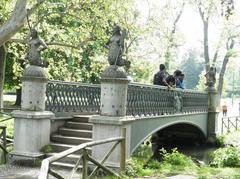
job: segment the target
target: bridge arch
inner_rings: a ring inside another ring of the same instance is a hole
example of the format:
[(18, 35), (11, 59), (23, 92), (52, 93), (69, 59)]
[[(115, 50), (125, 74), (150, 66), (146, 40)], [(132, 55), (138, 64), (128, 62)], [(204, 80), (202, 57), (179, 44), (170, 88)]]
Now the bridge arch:
[(182, 114), (171, 116), (163, 116), (148, 118), (139, 118), (134, 121), (131, 125), (131, 142), (130, 150), (132, 154), (141, 143), (142, 143), (149, 137), (153, 134), (158, 131), (160, 131), (173, 126), (182, 125), (186, 125), (191, 126), (206, 139), (207, 135), (207, 123), (206, 116), (207, 118), (207, 113), (200, 113), (196, 114)]

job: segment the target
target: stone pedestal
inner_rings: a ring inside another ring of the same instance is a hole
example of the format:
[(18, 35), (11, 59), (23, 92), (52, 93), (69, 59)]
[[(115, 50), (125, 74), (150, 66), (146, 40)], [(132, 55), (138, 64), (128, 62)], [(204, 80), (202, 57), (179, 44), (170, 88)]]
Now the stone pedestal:
[(50, 118), (54, 117), (54, 113), (47, 111), (38, 112), (32, 111), (14, 111), (12, 114), (14, 118), (14, 147), (13, 152), (10, 153), (15, 156), (17, 156), (14, 158), (19, 159), (33, 159), (33, 160), (42, 156), (43, 155), (40, 151), (42, 147), (49, 144), (50, 142)]
[(45, 74), (44, 69), (38, 66), (30, 66), (24, 70), (22, 81), (22, 89), (21, 110), (13, 111), (12, 114), (14, 118), (14, 148), (11, 154), (13, 156), (13, 160), (34, 160), (44, 155), (40, 152), (41, 148), (50, 143), (50, 119), (54, 117), (53, 113), (49, 111), (45, 111), (45, 95), (47, 79)]
[(218, 130), (218, 116), (219, 112), (218, 107), (218, 94), (215, 88), (211, 87), (209, 87), (205, 90), (208, 92), (208, 107), (209, 105), (208, 112), (208, 118), (207, 135), (207, 142), (211, 144), (215, 143)]
[[(130, 148), (131, 124), (134, 120), (134, 118), (130, 117), (119, 117), (99, 116), (95, 116), (90, 119), (91, 124), (92, 122), (93, 124), (93, 139), (94, 141), (98, 140), (107, 139), (113, 137), (120, 137), (122, 134), (122, 128), (126, 128), (126, 158), (130, 158)], [(107, 143), (109, 144), (104, 144), (92, 147), (92, 156), (98, 160), (100, 162), (109, 151), (113, 145), (115, 143)], [(120, 166), (120, 145), (118, 145), (105, 163), (105, 165), (115, 168), (119, 168)]]
[[(100, 116), (93, 116), (90, 120), (93, 124), (93, 141), (100, 140), (115, 137), (121, 137), (121, 132), (123, 127), (126, 128), (127, 137), (126, 138), (126, 155), (129, 156), (130, 154), (130, 131), (131, 131), (129, 123), (134, 119), (126, 117), (127, 94), (127, 90), (129, 81), (126, 74), (125, 70), (121, 67), (113, 65), (106, 68), (101, 77), (101, 97)], [(101, 161), (110, 149), (113, 143), (109, 143), (111, 144), (106, 144), (92, 147), (92, 156), (98, 160)], [(109, 166), (119, 168), (120, 162), (120, 147), (118, 146), (110, 156), (105, 163)]]

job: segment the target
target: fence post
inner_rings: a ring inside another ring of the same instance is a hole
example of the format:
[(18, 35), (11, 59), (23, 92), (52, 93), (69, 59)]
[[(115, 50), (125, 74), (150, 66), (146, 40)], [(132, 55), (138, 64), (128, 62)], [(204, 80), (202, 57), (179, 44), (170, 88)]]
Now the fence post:
[(121, 132), (121, 136), (124, 138), (121, 142), (120, 153), (120, 171), (124, 171), (125, 170), (126, 156), (126, 128), (122, 128)]
[(87, 154), (86, 149), (83, 149), (83, 157), (82, 155), (83, 167), (82, 165), (83, 169), (82, 174), (82, 179), (87, 179), (87, 174), (88, 166), (87, 161), (88, 163), (87, 158)]

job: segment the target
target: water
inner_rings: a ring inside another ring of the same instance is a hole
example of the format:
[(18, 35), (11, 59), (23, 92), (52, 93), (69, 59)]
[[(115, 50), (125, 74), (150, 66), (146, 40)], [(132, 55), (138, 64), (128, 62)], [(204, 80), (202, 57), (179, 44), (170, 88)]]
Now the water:
[(216, 149), (217, 151), (217, 147), (211, 146), (204, 145), (200, 146), (180, 146), (178, 149), (178, 151), (186, 155), (192, 157), (195, 161), (195, 159), (201, 163), (203, 163), (207, 165), (211, 162), (211, 158), (212, 159), (210, 155), (211, 155), (211, 153), (215, 151)]

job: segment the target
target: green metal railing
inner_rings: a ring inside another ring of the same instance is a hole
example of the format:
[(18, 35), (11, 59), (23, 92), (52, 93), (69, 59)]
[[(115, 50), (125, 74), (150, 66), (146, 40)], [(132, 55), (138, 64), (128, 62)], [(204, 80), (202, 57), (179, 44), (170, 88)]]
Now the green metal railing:
[[(134, 116), (150, 116), (167, 115), (179, 113), (190, 113), (207, 112), (208, 108), (208, 95), (206, 92), (202, 92), (194, 90), (170, 89), (170, 90), (165, 87), (161, 86), (141, 84), (135, 83), (131, 83), (128, 85), (127, 108), (127, 115)], [(100, 113), (100, 85), (85, 84), (79, 83), (66, 82), (56, 81), (51, 81), (47, 83), (46, 97), (46, 109), (56, 113), (61, 112), (77, 112)]]

